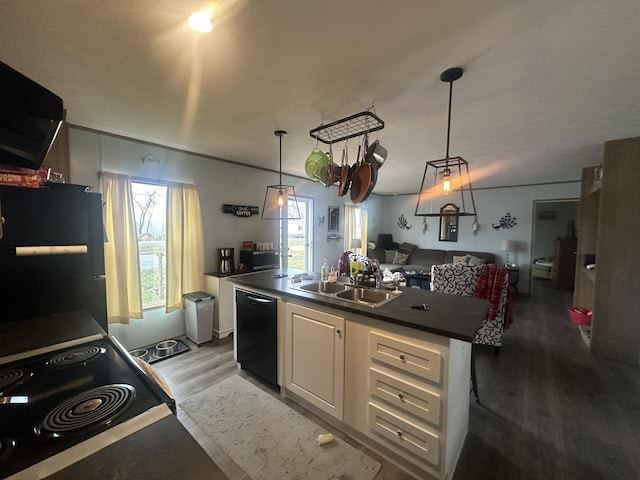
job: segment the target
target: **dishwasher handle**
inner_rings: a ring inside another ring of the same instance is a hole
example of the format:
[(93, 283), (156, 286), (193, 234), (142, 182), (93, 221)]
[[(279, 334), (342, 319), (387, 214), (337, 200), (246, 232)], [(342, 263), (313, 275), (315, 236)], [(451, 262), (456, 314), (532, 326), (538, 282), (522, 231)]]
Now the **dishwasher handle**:
[(251, 296), (247, 295), (246, 298), (251, 304), (270, 304), (275, 303), (275, 299), (269, 299), (258, 297)]

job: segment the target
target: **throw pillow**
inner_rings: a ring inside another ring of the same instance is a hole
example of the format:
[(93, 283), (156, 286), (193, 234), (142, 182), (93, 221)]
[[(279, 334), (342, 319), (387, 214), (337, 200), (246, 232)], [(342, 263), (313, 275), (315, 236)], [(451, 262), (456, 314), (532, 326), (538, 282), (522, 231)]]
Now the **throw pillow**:
[(453, 259), (453, 264), (467, 264), (467, 260), (468, 260), (466, 255), (462, 256), (455, 256), (454, 254)]
[(385, 263), (393, 263), (395, 257), (396, 251), (397, 250), (384, 250), (385, 254), (384, 264)]
[(476, 266), (481, 265), (486, 263), (486, 260), (469, 254), (465, 257), (467, 258), (467, 262), (466, 263), (471, 266)]
[(407, 253), (396, 252), (392, 263), (397, 264), (406, 264), (409, 256)]
[(410, 254), (417, 248), (417, 245), (406, 242), (403, 242), (398, 248), (398, 252)]

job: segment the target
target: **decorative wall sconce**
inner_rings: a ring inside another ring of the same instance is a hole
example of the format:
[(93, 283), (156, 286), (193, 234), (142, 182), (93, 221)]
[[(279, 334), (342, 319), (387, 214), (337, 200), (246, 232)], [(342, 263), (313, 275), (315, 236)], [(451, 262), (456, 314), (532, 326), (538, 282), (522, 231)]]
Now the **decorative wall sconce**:
[(406, 219), (402, 213), (398, 220), (397, 225), (402, 229), (410, 230), (412, 227), (412, 225), (409, 225), (407, 220)]
[(326, 218), (325, 215), (319, 215), (318, 218), (318, 226), (322, 226), (325, 222)]
[(517, 225), (516, 221), (517, 219), (516, 217), (512, 217), (508, 211), (507, 214), (501, 218), (497, 224), (492, 224), (492, 227), (497, 231), (501, 228), (507, 229)]
[(423, 217), (422, 224), (422, 233), (425, 234), (427, 230), (428, 227), (426, 217)]

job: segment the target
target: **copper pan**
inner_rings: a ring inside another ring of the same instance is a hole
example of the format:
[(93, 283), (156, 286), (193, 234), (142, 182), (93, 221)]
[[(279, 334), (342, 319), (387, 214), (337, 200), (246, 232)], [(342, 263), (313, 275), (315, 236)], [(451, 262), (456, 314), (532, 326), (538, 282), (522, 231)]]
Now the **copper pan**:
[[(352, 174), (351, 189), (351, 200), (355, 203), (359, 203), (365, 200), (370, 192), (369, 191), (372, 180), (372, 168), (369, 163), (362, 161), (358, 158), (358, 163), (354, 165), (354, 170)], [(360, 156), (360, 148), (359, 150), (358, 157)]]
[(343, 150), (342, 163), (339, 185), (338, 190), (338, 196), (344, 196), (347, 192), (351, 184), (352, 174), (352, 168), (348, 164), (348, 153), (346, 145)]

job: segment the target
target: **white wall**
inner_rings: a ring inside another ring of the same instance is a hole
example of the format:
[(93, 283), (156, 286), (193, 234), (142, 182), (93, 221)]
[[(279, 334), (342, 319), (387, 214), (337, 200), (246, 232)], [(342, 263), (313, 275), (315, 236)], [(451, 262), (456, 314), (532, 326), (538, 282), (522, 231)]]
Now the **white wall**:
[[(217, 271), (217, 249), (223, 247), (235, 247), (235, 261), (237, 266), (242, 241), (260, 241), (278, 243), (278, 221), (261, 220), (260, 215), (243, 218), (221, 213), (221, 204), (229, 204), (258, 206), (261, 213), (267, 185), (279, 183), (278, 174), (220, 161), (210, 158), (78, 128), (70, 128), (71, 176), (73, 183), (88, 185), (98, 192), (98, 171), (107, 171), (152, 179), (194, 184), (199, 192), (203, 221), (205, 260), (205, 272)], [(283, 175), (283, 183), (294, 185), (297, 195), (314, 198), (313, 270), (318, 272), (324, 258), (336, 264), (343, 247), (342, 241), (327, 241), (327, 221), (320, 227), (317, 220), (319, 215), (327, 215), (329, 206), (341, 206), (341, 233), (344, 216), (343, 205), (349, 201), (349, 195), (338, 197), (336, 187), (328, 188), (309, 180)], [(128, 325), (113, 324), (109, 330), (129, 349), (135, 348), (185, 334), (182, 310), (166, 316), (162, 309), (145, 312), (142, 320), (131, 320)], [(369, 211), (371, 228), (377, 238), (382, 198), (372, 195), (361, 206), (366, 206)], [(142, 158), (147, 154), (153, 155), (160, 163), (143, 163)], [(273, 143), (274, 164), (277, 168), (277, 143)]]
[[(535, 200), (552, 199), (579, 198), (580, 182), (571, 183), (473, 190), (481, 229), (475, 237), (471, 229), (474, 217), (460, 217), (458, 242), (442, 242), (438, 240), (439, 222), (438, 217), (427, 217), (427, 231), (422, 231), (422, 217), (414, 217), (417, 195), (407, 195), (384, 197), (382, 208), (384, 213), (379, 228), (381, 233), (392, 233), (394, 241), (415, 243), (420, 247), (447, 250), (463, 250), (489, 252), (496, 254), (498, 263), (505, 263), (505, 253), (500, 250), (502, 239), (516, 240), (515, 261), (521, 269), (518, 289), (522, 292), (529, 292), (532, 236)], [(496, 224), (507, 213), (517, 218), (515, 227), (496, 230), (491, 225)], [(398, 220), (402, 214), (412, 229), (403, 229), (398, 226)], [(513, 262), (514, 254), (510, 253)]]

